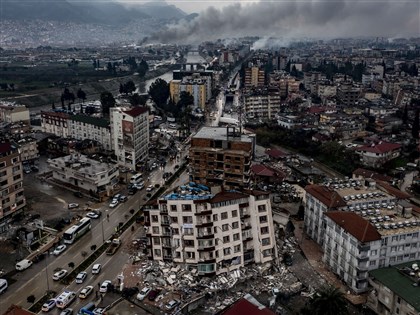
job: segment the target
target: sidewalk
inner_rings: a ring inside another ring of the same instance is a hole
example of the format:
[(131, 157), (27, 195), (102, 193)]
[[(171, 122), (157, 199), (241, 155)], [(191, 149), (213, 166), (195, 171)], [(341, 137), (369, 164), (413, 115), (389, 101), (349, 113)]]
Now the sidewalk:
[(350, 301), (353, 305), (357, 305), (364, 304), (367, 298), (366, 294), (360, 295), (353, 294), (345, 284), (339, 280), (335, 274), (331, 271), (327, 267), (322, 260), (322, 252), (320, 246), (308, 237), (306, 235), (303, 231), (303, 221), (292, 220), (295, 227), (295, 231), (294, 232), (296, 240), (299, 245), (302, 252), (310, 264), (316, 272), (330, 284), (338, 288), (345, 293), (345, 298)]

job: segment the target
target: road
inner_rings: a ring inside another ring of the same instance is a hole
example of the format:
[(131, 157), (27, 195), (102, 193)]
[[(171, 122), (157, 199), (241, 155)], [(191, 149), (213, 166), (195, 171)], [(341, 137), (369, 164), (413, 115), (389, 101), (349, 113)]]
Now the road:
[[(130, 216), (131, 218), (130, 209), (138, 209), (144, 204), (147, 193), (145, 189), (132, 196), (124, 203), (120, 204), (114, 209), (109, 208), (107, 201), (100, 209), (103, 214), (100, 219), (92, 220), (92, 229), (74, 244), (68, 246), (67, 250), (59, 256), (48, 255), (47, 258), (28, 269), (19, 273), (16, 277), (17, 282), (12, 284), (4, 295), (2, 295), (0, 302), (0, 313), (4, 313), (11, 304), (18, 305), (28, 309), (31, 305), (26, 300), (29, 295), (33, 295), (38, 299), (42, 297), (47, 289), (55, 291), (59, 294), (66, 288), (63, 285), (52, 280), (52, 276), (55, 270), (61, 268), (69, 270), (68, 263), (73, 262), (77, 267), (84, 259), (81, 253), (84, 251), (90, 254), (92, 244), (98, 247), (111, 237), (120, 222), (126, 222)], [(128, 258), (123, 255), (118, 254), (110, 257), (106, 256), (102, 256), (98, 258), (97, 262), (104, 264), (106, 271), (94, 279), (94, 283), (96, 287), (98, 282), (105, 280), (105, 273), (107, 279), (114, 280), (124, 263), (126, 263)], [(162, 176), (164, 172), (176, 172), (175, 166), (180, 165), (183, 158), (188, 152), (188, 146), (180, 154), (178, 158), (172, 162), (168, 162), (164, 168), (159, 168), (152, 172), (146, 184), (163, 184)], [(72, 283), (68, 288), (74, 290), (83, 286)], [(107, 219), (106, 214), (109, 214), (109, 222)], [(83, 284), (88, 285), (89, 281)], [(109, 262), (112, 258), (112, 264)]]

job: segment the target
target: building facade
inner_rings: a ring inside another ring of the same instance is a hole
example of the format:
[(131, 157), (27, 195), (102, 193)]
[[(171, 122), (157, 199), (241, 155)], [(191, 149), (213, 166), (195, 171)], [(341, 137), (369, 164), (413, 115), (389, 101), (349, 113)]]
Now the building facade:
[(265, 83), (265, 74), (263, 69), (261, 69), (257, 66), (251, 66), (253, 67), (246, 68), (245, 71), (245, 88), (256, 87), (263, 87)]
[(255, 134), (244, 134), (238, 129), (229, 127), (225, 128), (221, 127), (204, 127), (191, 138), (191, 145), (189, 153), (190, 163), (190, 175), (192, 180), (199, 183), (211, 186), (222, 186), (228, 189), (233, 188), (248, 187), (250, 179), (250, 165), (254, 155), (255, 145)]
[(135, 107), (130, 109), (119, 107), (110, 108), (112, 147), (117, 157), (117, 162), (119, 165), (127, 167), (133, 170), (140, 169), (148, 156), (149, 138), (149, 130), (148, 109), (145, 107)]
[[(196, 268), (199, 275), (206, 276), (215, 275), (237, 269), (251, 263), (266, 263), (272, 261), (277, 256), (275, 241), (270, 199), (268, 193), (257, 191), (231, 192), (221, 192), (212, 196), (206, 189), (200, 196), (191, 194), (172, 194), (161, 197), (154, 203), (149, 203), (144, 209), (146, 224), (148, 228), (148, 255), (151, 259), (176, 263), (186, 265), (190, 268)], [(202, 185), (194, 185), (196, 190)]]
[(50, 133), (63, 138), (67, 138), (69, 136), (68, 121), (70, 115), (60, 112), (41, 112), (41, 128), (42, 132)]
[(270, 87), (270, 88), (251, 90), (243, 96), (244, 102), (245, 112), (248, 117), (252, 117), (270, 120), (274, 119), (277, 114), (279, 113), (281, 104), (281, 97), (279, 89), (274, 87)]
[(17, 105), (10, 103), (11, 104), (0, 103), (0, 121), (6, 123), (13, 123), (21, 121), (28, 123), (30, 122), (30, 117), (29, 110), (23, 105)]
[(39, 154), (38, 145), (36, 139), (29, 137), (25, 138), (24, 138), (17, 141), (17, 145), (19, 149), (21, 158), (22, 163), (31, 163), (37, 159), (39, 158)]
[(4, 142), (0, 144), (0, 178), (1, 200), (2, 201), (0, 209), (0, 233), (6, 231), (9, 222), (11, 221), (12, 217), (22, 211), (26, 205), (26, 200), (24, 195), (23, 182), (23, 169), (19, 151), (17, 147), (8, 142)]

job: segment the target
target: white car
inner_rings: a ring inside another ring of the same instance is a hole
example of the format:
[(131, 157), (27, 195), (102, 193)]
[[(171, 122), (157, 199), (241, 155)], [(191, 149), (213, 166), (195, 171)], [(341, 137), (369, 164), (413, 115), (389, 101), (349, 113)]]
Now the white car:
[(54, 249), (53, 254), (57, 256), (59, 255), (66, 250), (67, 246), (65, 245), (60, 245), (58, 246)]
[(118, 199), (113, 199), (109, 205), (110, 208), (115, 208), (118, 204), (119, 203)]
[(99, 291), (101, 293), (106, 293), (110, 284), (113, 283), (109, 280), (105, 280), (101, 285)]
[(53, 274), (53, 280), (57, 281), (62, 279), (63, 278), (67, 275), (68, 271), (64, 269), (61, 270)]
[(49, 300), (43, 304), (42, 309), (43, 312), (48, 312), (53, 309), (56, 305), (56, 301), (53, 299), (51, 299)]
[(88, 212), (86, 215), (86, 217), (93, 219), (97, 219), (101, 216), (101, 212), (99, 211), (90, 211), (92, 212)]
[(75, 282), (79, 284), (83, 283), (85, 280), (87, 276), (87, 272), (83, 271), (79, 273), (76, 277), (76, 278)]
[(138, 293), (136, 298), (141, 301), (141, 300), (145, 299), (151, 290), (151, 288), (147, 287), (145, 287)]
[(105, 312), (105, 308), (99, 307), (97, 309), (96, 307), (93, 311), (93, 314), (96, 315), (103, 315)]
[(93, 264), (92, 270), (92, 274), (99, 274), (101, 270), (101, 264), (95, 264), (94, 266)]
[(68, 209), (72, 209), (80, 207), (79, 206), (79, 204), (77, 203), (69, 203), (68, 205)]
[(153, 185), (149, 185), (146, 189), (147, 192), (151, 192), (154, 188), (154, 186)]
[(79, 294), (79, 298), (81, 299), (85, 299), (86, 298), (93, 292), (93, 286), (87, 286), (81, 290)]

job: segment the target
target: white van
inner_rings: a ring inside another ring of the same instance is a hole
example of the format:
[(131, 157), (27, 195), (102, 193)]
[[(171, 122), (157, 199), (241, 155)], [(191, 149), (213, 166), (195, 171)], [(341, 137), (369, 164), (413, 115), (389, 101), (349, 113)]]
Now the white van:
[(8, 287), (8, 283), (6, 279), (0, 279), (0, 294), (4, 293), (7, 289)]
[(28, 260), (29, 259), (25, 259), (17, 263), (15, 267), (16, 267), (16, 270), (21, 271), (22, 271), (28, 268), (33, 264), (32, 261)]
[(137, 184), (141, 182), (142, 180), (142, 174), (140, 173), (136, 173), (138, 174), (133, 175), (130, 180), (130, 183), (133, 184)]

